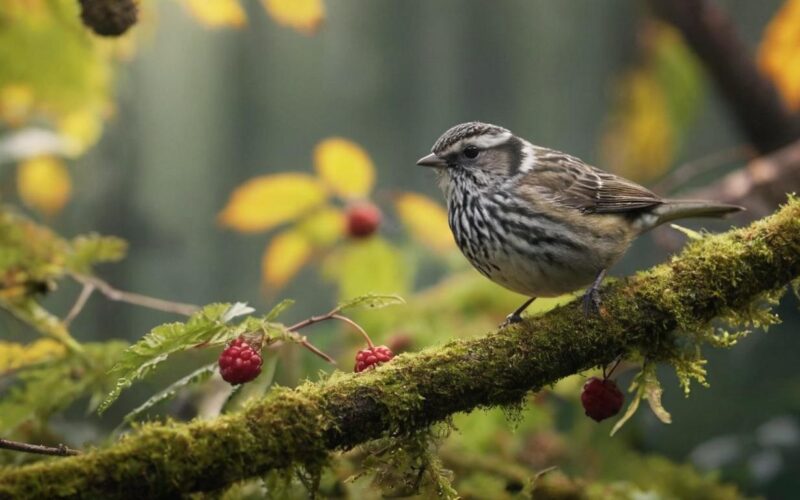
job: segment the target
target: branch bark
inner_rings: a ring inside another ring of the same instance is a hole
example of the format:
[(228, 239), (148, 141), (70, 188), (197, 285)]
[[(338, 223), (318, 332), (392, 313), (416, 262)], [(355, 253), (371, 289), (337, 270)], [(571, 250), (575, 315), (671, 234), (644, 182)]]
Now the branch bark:
[(110, 447), (67, 458), (0, 471), (0, 498), (170, 498), (190, 492), (215, 490), (237, 481), (278, 469), (301, 466), (314, 470), (323, 465), (330, 451), (347, 449), (378, 437), (415, 431), (458, 412), (518, 402), (528, 391), (541, 389), (561, 378), (609, 362), (621, 354), (642, 353), (652, 359), (670, 359), (681, 339), (679, 332), (697, 327), (730, 310), (744, 310), (766, 292), (778, 289), (800, 276), (800, 200), (794, 199), (775, 214), (748, 227), (697, 241), (668, 263), (602, 288), (604, 309), (602, 315), (585, 318), (578, 304), (568, 304), (540, 317), (531, 318), (517, 326), (467, 340), (455, 340), (443, 346), (401, 356), (377, 370), (355, 375), (336, 374), (324, 382), (308, 383), (296, 389), (275, 389), (262, 401), (239, 413), (208, 421), (148, 425)]

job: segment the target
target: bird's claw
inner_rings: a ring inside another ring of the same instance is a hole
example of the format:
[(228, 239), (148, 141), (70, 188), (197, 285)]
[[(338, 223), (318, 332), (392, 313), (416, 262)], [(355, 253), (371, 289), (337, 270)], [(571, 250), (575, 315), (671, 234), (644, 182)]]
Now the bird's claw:
[(515, 324), (522, 322), (522, 316), (516, 313), (513, 313), (508, 315), (504, 321), (499, 326), (499, 328), (504, 328), (509, 326)]
[(599, 290), (594, 287), (590, 287), (585, 293), (582, 300), (583, 306), (584, 315), (588, 317), (593, 314), (599, 313), (601, 305), (601, 300)]

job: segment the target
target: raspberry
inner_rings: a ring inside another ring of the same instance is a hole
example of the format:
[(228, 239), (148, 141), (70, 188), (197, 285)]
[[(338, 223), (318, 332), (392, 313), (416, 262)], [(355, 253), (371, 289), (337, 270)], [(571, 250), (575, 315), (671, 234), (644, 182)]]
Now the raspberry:
[(354, 369), (355, 372), (360, 372), (373, 367), (382, 363), (390, 361), (395, 356), (387, 346), (374, 346), (359, 350), (356, 356), (356, 363)]
[(619, 389), (614, 381), (610, 379), (601, 379), (593, 377), (587, 381), (583, 387), (581, 397), (581, 401), (587, 416), (598, 422), (613, 416), (619, 412), (624, 402), (624, 395)]
[(250, 381), (257, 377), (261, 372), (262, 359), (259, 352), (249, 345), (243, 337), (239, 337), (226, 347), (220, 355), (219, 360), (220, 373), (223, 379), (233, 385), (245, 383)]
[(382, 219), (382, 215), (380, 209), (372, 203), (366, 202), (356, 204), (352, 205), (348, 208), (346, 216), (347, 222), (347, 234), (353, 238), (364, 238), (370, 236), (376, 231), (380, 224)]

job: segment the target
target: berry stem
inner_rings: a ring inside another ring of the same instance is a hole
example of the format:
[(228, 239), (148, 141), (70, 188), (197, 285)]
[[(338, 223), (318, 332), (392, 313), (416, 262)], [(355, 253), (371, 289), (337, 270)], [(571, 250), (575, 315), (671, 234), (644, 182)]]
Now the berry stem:
[(320, 357), (326, 361), (331, 364), (336, 365), (336, 361), (328, 355), (308, 341), (304, 335), (299, 338), (300, 345), (301, 344), (310, 351)]
[(287, 328), (288, 331), (292, 332), (296, 332), (301, 329), (314, 324), (331, 319), (335, 319), (347, 323), (357, 330), (364, 338), (371, 349), (374, 345), (366, 331), (357, 323), (348, 317), (338, 314), (339, 309), (337, 308), (323, 315), (313, 316), (299, 322)]
[(339, 320), (349, 324), (357, 330), (364, 338), (367, 343), (369, 348), (373, 348), (374, 345), (366, 331), (361, 326), (351, 319), (345, 316), (338, 314), (332, 314), (331, 318)]

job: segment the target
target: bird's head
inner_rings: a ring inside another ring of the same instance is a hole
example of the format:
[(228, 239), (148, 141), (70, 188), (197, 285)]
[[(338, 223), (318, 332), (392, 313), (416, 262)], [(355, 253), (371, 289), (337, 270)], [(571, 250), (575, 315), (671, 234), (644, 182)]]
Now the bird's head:
[(467, 122), (455, 126), (446, 131), (435, 143), (430, 154), (418, 160), (417, 165), (433, 168), (439, 173), (440, 186), (449, 197), (453, 183), (464, 183), (465, 187), (473, 189), (484, 189), (500, 185), (516, 174), (522, 168), (526, 167), (532, 152), (526, 142), (520, 139), (503, 127), (480, 122)]

